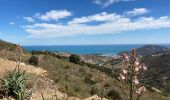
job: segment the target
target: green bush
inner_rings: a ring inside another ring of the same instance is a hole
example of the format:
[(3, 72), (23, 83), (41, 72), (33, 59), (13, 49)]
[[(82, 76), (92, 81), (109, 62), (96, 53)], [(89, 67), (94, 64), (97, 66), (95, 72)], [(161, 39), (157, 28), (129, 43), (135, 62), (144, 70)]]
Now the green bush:
[(96, 81), (91, 79), (90, 77), (86, 76), (85, 75), (85, 80), (84, 78), (85, 83), (92, 85), (96, 84), (97, 82)]
[(26, 86), (28, 78), (28, 75), (26, 75), (25, 71), (20, 71), (15, 69), (15, 70), (8, 72), (1, 81), (2, 81), (2, 85), (4, 92), (8, 94), (8, 95), (18, 99), (19, 98), (23, 97), (25, 96), (27, 92), (26, 91)]
[(90, 95), (91, 93), (91, 95), (95, 95), (98, 94), (99, 95), (100, 94), (100, 90), (96, 87), (92, 86), (94, 87), (91, 87)]
[(38, 57), (34, 56), (31, 56), (28, 61), (30, 63), (28, 64), (34, 65), (38, 65)]
[(120, 94), (118, 94), (120, 93), (113, 89), (109, 91), (107, 95), (111, 100), (122, 100), (122, 98)]
[(69, 61), (73, 63), (78, 64), (80, 63), (80, 57), (77, 55), (72, 55), (69, 57)]

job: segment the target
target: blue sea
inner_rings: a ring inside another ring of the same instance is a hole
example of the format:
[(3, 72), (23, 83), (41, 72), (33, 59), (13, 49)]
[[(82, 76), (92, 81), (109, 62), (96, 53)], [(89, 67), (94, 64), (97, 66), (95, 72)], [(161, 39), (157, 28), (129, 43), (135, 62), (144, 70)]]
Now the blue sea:
[[(30, 51), (35, 50), (37, 51), (42, 50), (54, 51), (59, 52), (57, 51), (62, 52), (66, 52), (76, 54), (84, 54), (82, 55), (88, 54), (92, 54), (107, 55), (115, 55), (120, 52), (123, 51), (131, 50), (133, 48), (138, 48), (144, 46), (144, 44), (123, 44), (119, 45), (56, 45), (40, 46), (23, 46), (26, 50)], [(169, 47), (170, 47), (170, 45), (163, 45)]]

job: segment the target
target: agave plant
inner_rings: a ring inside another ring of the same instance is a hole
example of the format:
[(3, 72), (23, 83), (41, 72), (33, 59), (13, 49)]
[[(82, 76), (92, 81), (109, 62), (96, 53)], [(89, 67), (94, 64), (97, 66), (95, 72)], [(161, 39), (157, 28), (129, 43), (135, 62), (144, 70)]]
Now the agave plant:
[(11, 96), (20, 100), (23, 100), (24, 97), (27, 92), (26, 91), (26, 85), (28, 78), (27, 73), (26, 75), (25, 71), (20, 71), (16, 69), (12, 71), (11, 71), (6, 74), (2, 80), (3, 88), (5, 92), (6, 93), (10, 96)]

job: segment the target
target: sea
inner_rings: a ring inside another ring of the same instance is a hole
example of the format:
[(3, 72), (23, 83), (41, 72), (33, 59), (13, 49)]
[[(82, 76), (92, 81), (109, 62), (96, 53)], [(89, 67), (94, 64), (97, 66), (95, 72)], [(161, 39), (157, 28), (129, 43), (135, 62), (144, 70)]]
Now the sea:
[[(145, 45), (146, 44), (116, 44), (114, 45), (52, 45), (30, 46), (23, 46), (26, 50), (31, 51), (33, 50), (38, 51), (46, 50), (56, 52), (65, 52), (75, 54), (87, 55), (91, 54), (98, 55), (113, 56), (118, 54), (120, 52), (124, 51), (128, 51), (132, 49), (133, 48), (139, 48)], [(162, 45), (170, 48), (170, 44), (160, 44)]]

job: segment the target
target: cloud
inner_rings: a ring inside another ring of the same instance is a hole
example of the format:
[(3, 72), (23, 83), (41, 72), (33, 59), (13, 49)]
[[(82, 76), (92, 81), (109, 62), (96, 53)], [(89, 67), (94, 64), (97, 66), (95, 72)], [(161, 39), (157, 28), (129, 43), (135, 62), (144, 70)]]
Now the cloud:
[[(168, 16), (163, 16), (158, 18), (150, 17), (141, 17), (133, 19), (131, 17), (127, 17), (123, 15), (121, 15), (114, 13), (109, 13), (103, 12), (101, 13), (92, 15), (84, 17), (77, 18), (73, 18), (73, 20), (67, 22), (67, 24), (61, 24), (57, 23), (53, 24), (47, 23), (36, 23), (24, 26), (25, 31), (31, 34), (32, 37), (41, 38), (42, 38), (63, 37), (79, 35), (91, 35), (110, 34), (116, 34), (127, 31), (131, 31), (143, 29), (153, 29), (166, 28), (170, 28), (170, 17)], [(94, 24), (92, 25), (87, 23), (98, 23), (96, 22), (100, 22), (100, 24)]]
[(109, 14), (105, 12), (102, 12), (102, 13), (89, 16), (85, 17), (78, 18), (74, 18), (73, 20), (68, 22), (68, 24), (81, 24), (90, 22), (94, 21), (99, 22), (103, 22), (116, 20), (120, 18), (121, 16), (120, 15), (116, 15), (116, 13), (113, 13)]
[(53, 20), (58, 21), (59, 19), (66, 18), (72, 15), (72, 13), (70, 11), (66, 10), (51, 10), (51, 11), (44, 13), (46, 14), (41, 14), (39, 13), (35, 14), (35, 17), (42, 20), (47, 21)]
[(12, 22), (9, 22), (10, 25), (14, 25), (16, 23)]
[(128, 11), (125, 13), (126, 15), (131, 17), (134, 16), (145, 14), (150, 12), (148, 9), (144, 8), (134, 8), (133, 10), (129, 11)]
[(103, 7), (106, 7), (114, 3), (123, 2), (134, 1), (136, 0), (93, 0), (93, 4), (94, 3)]
[(35, 20), (31, 17), (23, 17), (23, 19), (29, 22), (35, 22)]

